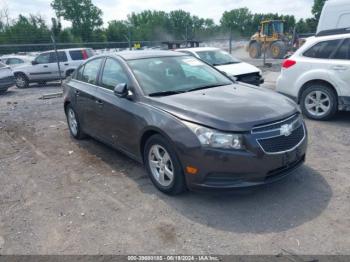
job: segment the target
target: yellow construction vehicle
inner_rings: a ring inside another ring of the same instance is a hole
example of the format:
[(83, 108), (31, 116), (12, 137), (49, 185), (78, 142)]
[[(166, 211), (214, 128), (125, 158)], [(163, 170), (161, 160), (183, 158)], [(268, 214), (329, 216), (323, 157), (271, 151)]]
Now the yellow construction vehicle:
[(284, 33), (284, 21), (280, 20), (267, 20), (261, 22), (261, 26), (259, 26), (258, 32), (253, 35), (250, 40), (247, 50), (251, 58), (260, 58), (263, 52), (266, 52), (270, 56), (275, 59), (279, 59), (284, 58), (288, 51), (292, 50), (292, 42), (290, 38)]

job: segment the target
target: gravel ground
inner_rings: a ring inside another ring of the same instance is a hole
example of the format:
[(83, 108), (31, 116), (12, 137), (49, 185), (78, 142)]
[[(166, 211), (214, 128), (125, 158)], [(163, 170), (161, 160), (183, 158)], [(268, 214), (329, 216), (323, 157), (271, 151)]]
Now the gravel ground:
[(42, 94), (59, 91), (60, 87), (54, 85), (45, 87), (34, 87), (23, 90), (12, 88), (0, 100), (0, 254), (209, 254), (276, 254), (287, 252), (298, 254), (350, 254), (350, 175), (350, 113), (341, 113), (331, 122), (306, 121), (309, 131), (309, 149), (306, 164), (284, 181), (252, 191), (241, 191), (230, 194), (207, 194), (190, 192), (176, 197), (170, 197), (158, 192), (153, 186), (141, 166), (123, 155), (94, 140), (74, 141), (69, 135), (62, 107), (62, 99), (38, 100)]

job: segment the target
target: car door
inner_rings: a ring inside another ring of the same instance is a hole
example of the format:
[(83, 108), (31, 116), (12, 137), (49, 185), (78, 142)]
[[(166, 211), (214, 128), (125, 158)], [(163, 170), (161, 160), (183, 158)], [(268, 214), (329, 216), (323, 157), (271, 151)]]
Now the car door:
[(51, 71), (49, 67), (50, 60), (51, 54), (50, 52), (46, 52), (39, 55), (34, 61), (35, 62), (32, 67), (28, 67), (28, 73), (30, 78), (34, 80), (43, 80), (51, 77), (52, 72)]
[(335, 81), (338, 81), (337, 85), (342, 88), (346, 88), (348, 90), (344, 93), (350, 94), (350, 39), (344, 39), (344, 40), (331, 58), (331, 62), (330, 69), (335, 76)]
[[(50, 55), (50, 60), (48, 66), (51, 73), (52, 80), (53, 79), (60, 79), (60, 77), (65, 78), (65, 73), (64, 75), (65, 70), (68, 66), (68, 59), (65, 51), (58, 51), (56, 55), (56, 52), (51, 52)], [(60, 64), (61, 75), (59, 72), (59, 69), (57, 61), (57, 57)]]
[(99, 113), (99, 118), (102, 120), (99, 126), (99, 133), (103, 139), (110, 144), (128, 152), (132, 152), (136, 149), (137, 125), (138, 120), (133, 112), (138, 108), (137, 103), (130, 99), (117, 97), (114, 93), (114, 88), (119, 84), (123, 83), (130, 84), (130, 78), (124, 67), (122, 66), (121, 62), (114, 58), (107, 58), (101, 73), (99, 84), (100, 87), (97, 90)]
[(103, 62), (104, 58), (98, 58), (88, 62), (84, 65), (78, 69), (77, 73), (71, 82), (72, 87), (74, 88), (76, 108), (78, 115), (85, 132), (93, 136), (98, 136), (98, 130), (101, 120), (98, 115), (98, 109), (96, 94), (98, 76), (102, 62)]

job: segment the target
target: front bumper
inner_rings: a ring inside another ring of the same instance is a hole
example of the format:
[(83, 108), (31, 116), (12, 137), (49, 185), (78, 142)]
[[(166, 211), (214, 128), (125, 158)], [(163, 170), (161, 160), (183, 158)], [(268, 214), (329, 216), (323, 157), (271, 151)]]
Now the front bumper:
[(277, 181), (293, 173), (292, 171), (304, 163), (307, 149), (307, 132), (305, 127), (305, 135), (302, 141), (293, 149), (285, 152), (274, 154), (265, 153), (263, 149), (252, 135), (247, 136), (247, 142), (249, 146), (247, 150), (241, 151), (199, 148), (190, 150), (187, 154), (181, 156), (181, 160), (184, 166), (192, 166), (198, 169), (197, 175), (185, 174), (188, 188), (193, 190), (214, 189), (218, 189), (223, 190), (248, 187), (252, 187), (270, 183)]

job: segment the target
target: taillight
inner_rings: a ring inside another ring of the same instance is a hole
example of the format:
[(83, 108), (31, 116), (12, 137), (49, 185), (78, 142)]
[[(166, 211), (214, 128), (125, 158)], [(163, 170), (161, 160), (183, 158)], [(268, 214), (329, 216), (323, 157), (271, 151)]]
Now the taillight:
[(288, 59), (287, 59), (283, 61), (282, 66), (283, 68), (287, 69), (295, 65), (296, 63), (296, 61)]
[(82, 50), (82, 52), (83, 60), (84, 60), (88, 59), (88, 55), (86, 51), (87, 50)]

